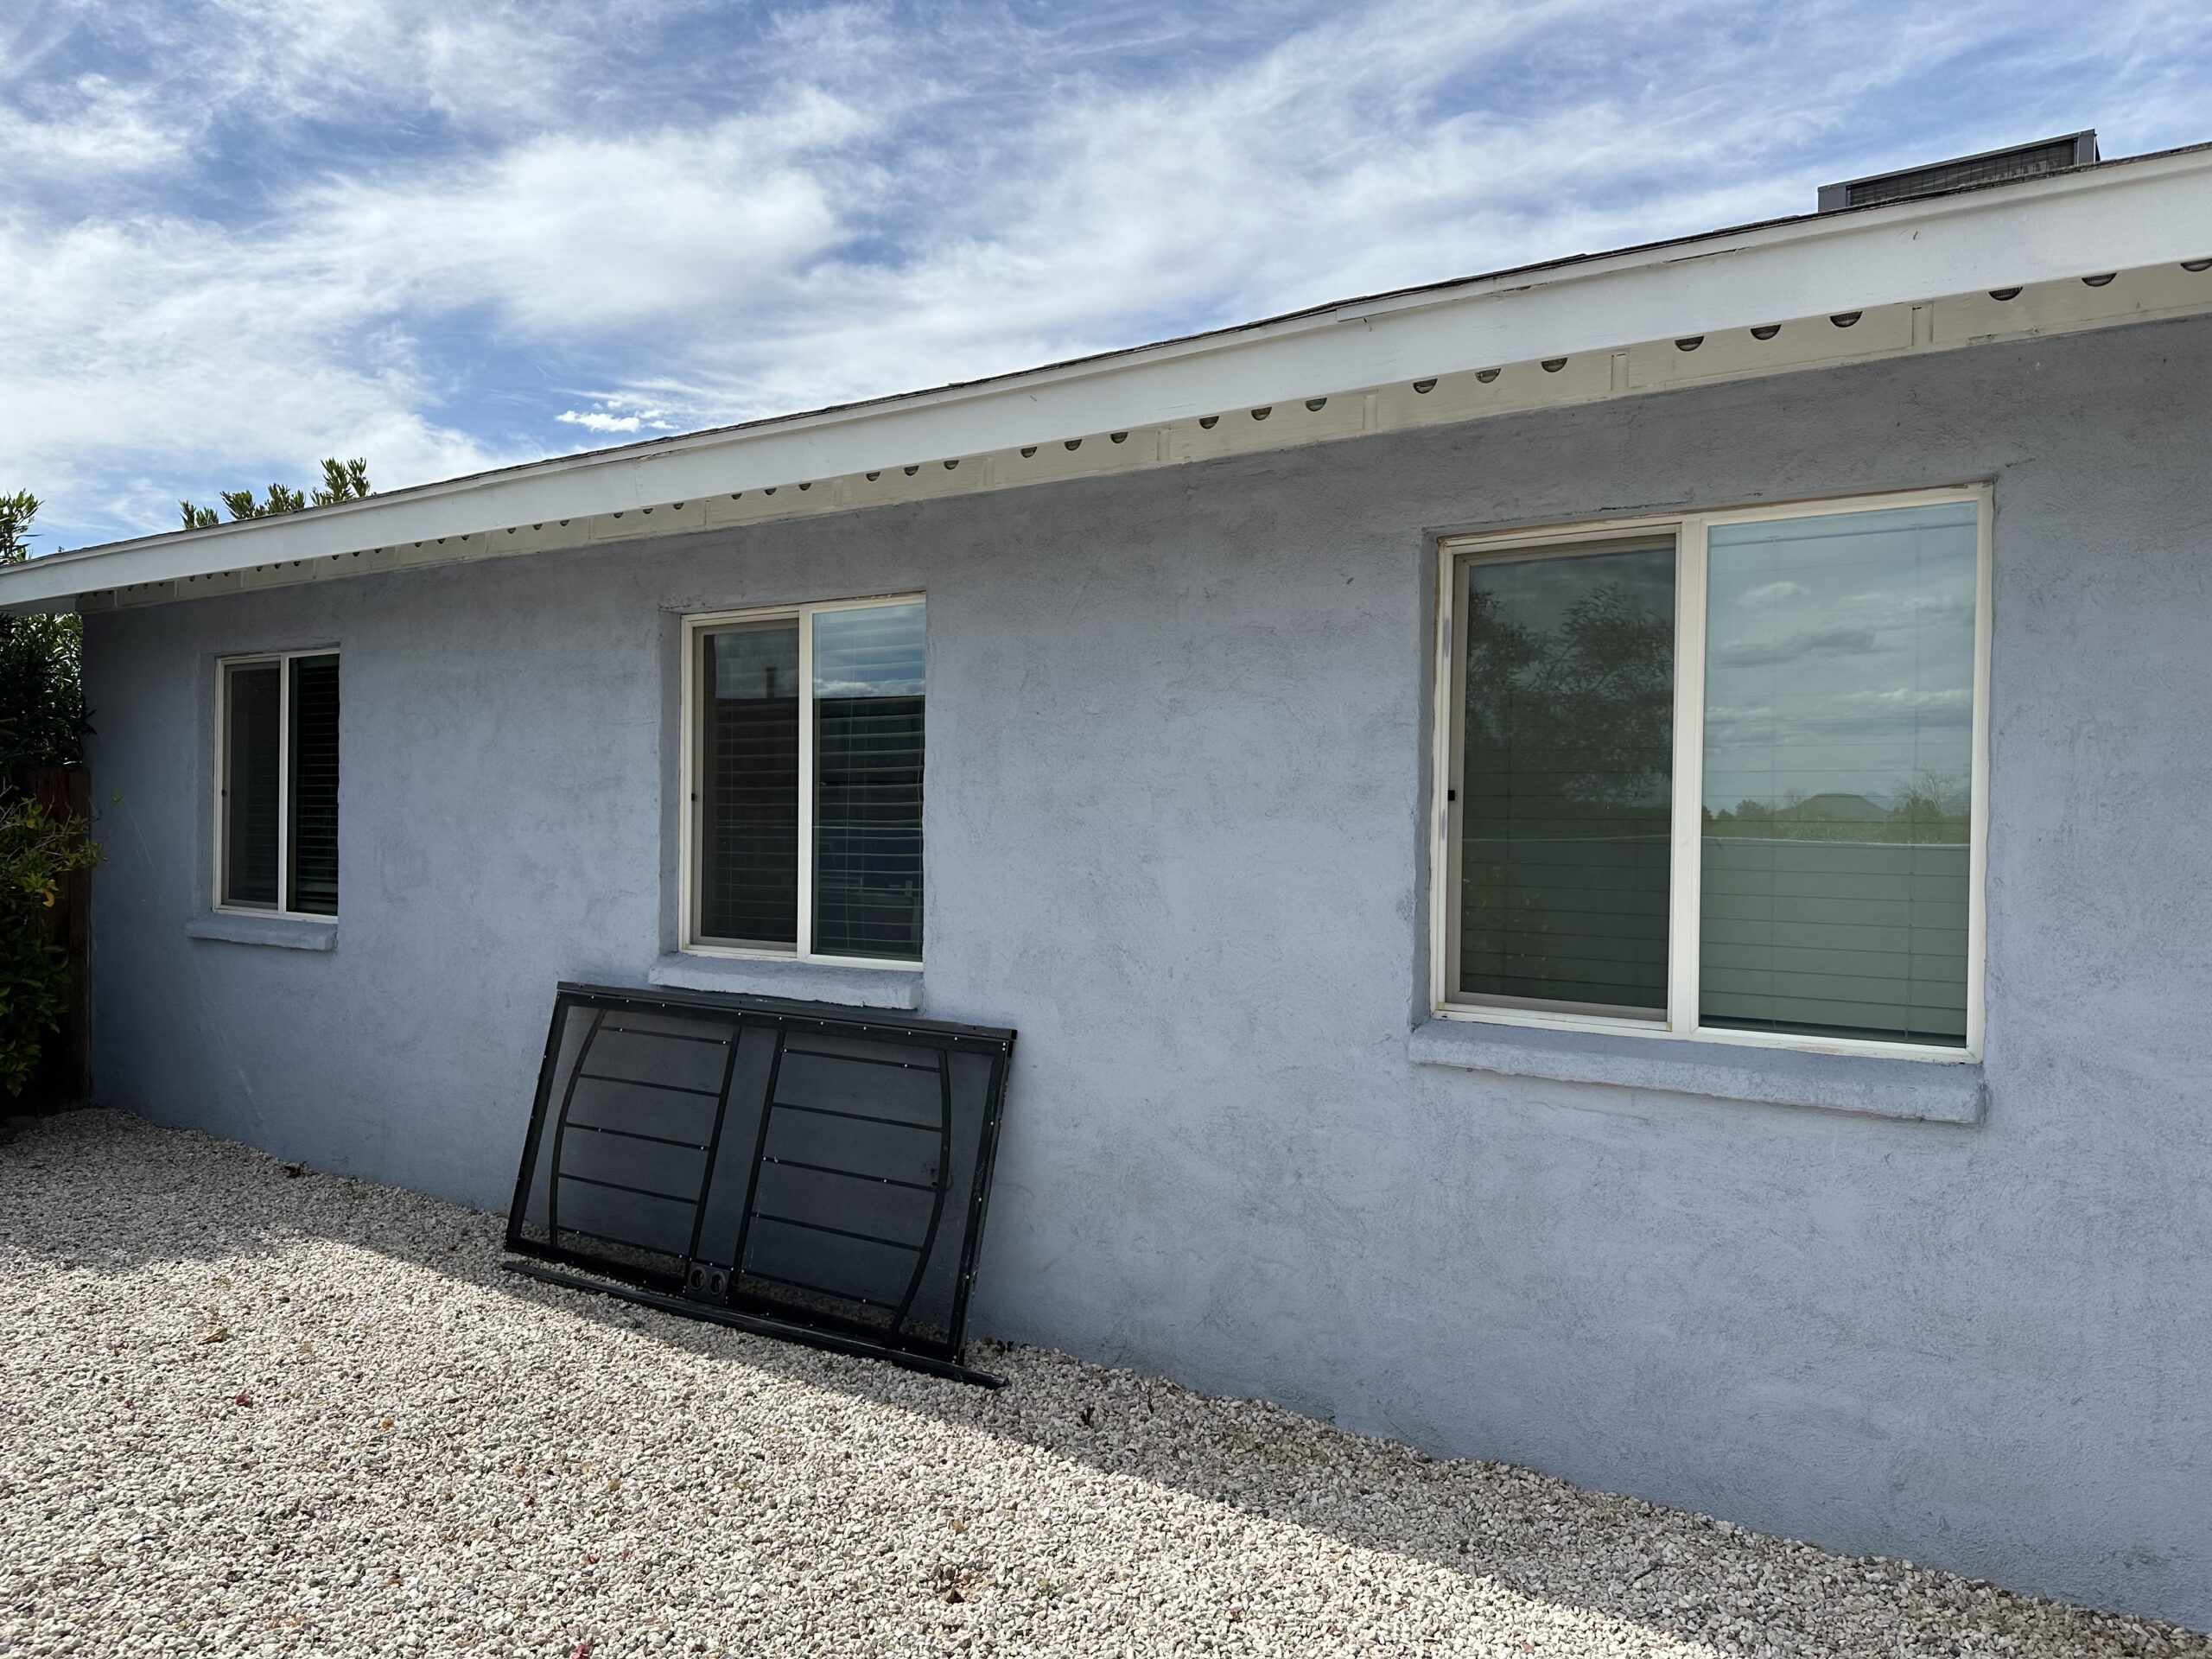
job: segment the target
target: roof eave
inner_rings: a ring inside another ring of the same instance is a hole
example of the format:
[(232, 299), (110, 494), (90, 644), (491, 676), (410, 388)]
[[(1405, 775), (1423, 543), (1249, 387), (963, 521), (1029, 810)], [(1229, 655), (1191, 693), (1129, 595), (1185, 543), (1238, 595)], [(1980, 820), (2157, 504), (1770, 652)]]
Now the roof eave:
[(1570, 355), (1656, 340), (2212, 254), (2212, 145), (1945, 195), (1767, 224), (1333, 304), (1247, 326), (966, 384), (485, 473), (315, 510), (48, 555), (0, 573), (0, 609), (22, 609), (97, 590), (587, 516), (950, 457), (1548, 355)]

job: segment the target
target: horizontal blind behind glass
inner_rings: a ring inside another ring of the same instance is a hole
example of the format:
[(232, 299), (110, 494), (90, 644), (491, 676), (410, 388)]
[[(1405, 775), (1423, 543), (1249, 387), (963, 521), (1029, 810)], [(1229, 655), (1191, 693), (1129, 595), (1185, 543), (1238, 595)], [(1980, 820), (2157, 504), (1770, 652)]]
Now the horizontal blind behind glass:
[(286, 666), (289, 677), (289, 909), (305, 914), (336, 915), (338, 896), (339, 731), (339, 658), (334, 654), (291, 658)]
[(715, 630), (700, 637), (701, 719), (698, 783), (699, 935), (724, 943), (796, 949), (798, 910), (799, 720), (798, 621), (788, 618)]
[(1459, 996), (1637, 1013), (1664, 1011), (1667, 1002), (1675, 554), (1673, 543), (1466, 563), (1459, 588), (1464, 664), (1459, 939), (1454, 988)]
[(1700, 1022), (1710, 1027), (1961, 1046), (1966, 1039), (1978, 519), (1971, 502), (1714, 526), (1709, 532), (1700, 984)]
[(222, 804), (223, 836), (222, 903), (236, 906), (275, 910), (278, 895), (278, 823), (281, 771), (279, 753), (281, 668), (273, 662), (228, 665), (224, 669), (225, 767)]
[(818, 612), (814, 617), (814, 950), (828, 955), (919, 961), (922, 949), (922, 817), (925, 734), (924, 606), (912, 602)]

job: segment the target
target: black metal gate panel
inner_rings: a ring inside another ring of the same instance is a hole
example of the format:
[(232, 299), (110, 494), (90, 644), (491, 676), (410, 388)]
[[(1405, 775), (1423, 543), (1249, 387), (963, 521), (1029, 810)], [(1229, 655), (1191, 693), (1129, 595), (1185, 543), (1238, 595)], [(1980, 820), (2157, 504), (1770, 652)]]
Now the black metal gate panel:
[(960, 1363), (968, 1303), (983, 1226), (1014, 1033), (813, 1003), (563, 983), (559, 986), (507, 1231), (513, 1253), (588, 1270), (608, 1284), (524, 1266), (518, 1269), (728, 1323), (988, 1382)]

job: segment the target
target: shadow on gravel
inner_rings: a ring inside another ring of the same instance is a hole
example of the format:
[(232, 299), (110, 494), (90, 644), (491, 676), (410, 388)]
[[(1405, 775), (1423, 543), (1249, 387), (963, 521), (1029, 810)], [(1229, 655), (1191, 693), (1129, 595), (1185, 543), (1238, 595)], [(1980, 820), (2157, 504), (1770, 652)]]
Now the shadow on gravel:
[[(1201, 1397), (1166, 1381), (1091, 1366), (1046, 1351), (975, 1343), (970, 1361), (1007, 1374), (1010, 1386), (995, 1392), (668, 1316), (610, 1298), (550, 1287), (500, 1270), (502, 1219), (364, 1182), (322, 1175), (207, 1138), (156, 1130), (118, 1113), (88, 1112), (0, 1124), (0, 1255), (12, 1250), (87, 1273), (128, 1273), (269, 1249), (302, 1235), (377, 1253), (442, 1276), (745, 1370), (893, 1408), (1305, 1530), (1727, 1652), (1774, 1652), (1807, 1659), (1983, 1659), (1983, 1656), (2130, 1656), (2145, 1659), (2212, 1659), (2212, 1637), (2045, 1602), (1924, 1570), (1836, 1557), (1680, 1511), (1596, 1492), (1510, 1465), (1433, 1459), (1394, 1442), (1357, 1436), (1271, 1406)], [(181, 1189), (195, 1198), (201, 1226), (179, 1215)], [(227, 1219), (265, 1214), (265, 1226)]]

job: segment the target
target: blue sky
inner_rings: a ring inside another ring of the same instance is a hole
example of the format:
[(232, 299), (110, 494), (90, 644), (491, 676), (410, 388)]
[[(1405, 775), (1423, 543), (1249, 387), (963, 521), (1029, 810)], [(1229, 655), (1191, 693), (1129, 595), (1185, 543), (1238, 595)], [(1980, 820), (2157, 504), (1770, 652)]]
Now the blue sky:
[(2212, 9), (2200, 1), (1718, 3), (1700, 0), (1385, 0), (1385, 3), (747, 5), (599, 0), (41, 0), (0, 19), (0, 481), (41, 495), (44, 550), (175, 526), (177, 497), (310, 479), (319, 456), (365, 454), (382, 488), (550, 454), (991, 372), (1372, 290), (1807, 209), (1821, 181), (2094, 124), (2109, 156), (2212, 138)]

